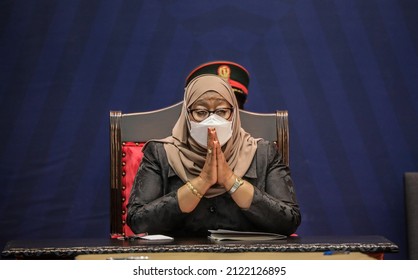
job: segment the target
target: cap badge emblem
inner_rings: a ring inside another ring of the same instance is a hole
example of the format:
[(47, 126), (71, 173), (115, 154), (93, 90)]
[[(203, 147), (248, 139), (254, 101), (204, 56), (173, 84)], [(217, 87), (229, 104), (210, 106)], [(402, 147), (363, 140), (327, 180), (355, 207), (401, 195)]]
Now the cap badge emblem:
[(225, 65), (221, 65), (218, 69), (218, 75), (225, 79), (229, 79), (230, 78), (231, 70), (229, 66)]

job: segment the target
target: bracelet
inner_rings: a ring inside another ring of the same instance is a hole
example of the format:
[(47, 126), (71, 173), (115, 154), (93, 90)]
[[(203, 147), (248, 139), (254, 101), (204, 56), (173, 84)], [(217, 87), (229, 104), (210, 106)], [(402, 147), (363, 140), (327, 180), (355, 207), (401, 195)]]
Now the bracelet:
[(241, 178), (237, 177), (236, 176), (235, 181), (233, 185), (230, 189), (229, 191), (228, 189), (228, 192), (231, 196), (236, 190), (237, 192), (238, 188), (244, 184), (244, 182)]
[(196, 196), (200, 199), (204, 196), (195, 188), (193, 186), (188, 180), (186, 183), (186, 184), (189, 190)]

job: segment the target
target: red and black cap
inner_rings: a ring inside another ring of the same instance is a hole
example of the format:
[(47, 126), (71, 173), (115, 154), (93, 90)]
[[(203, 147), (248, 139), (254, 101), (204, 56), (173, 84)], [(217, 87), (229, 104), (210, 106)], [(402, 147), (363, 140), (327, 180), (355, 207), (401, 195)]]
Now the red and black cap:
[(205, 74), (214, 74), (219, 76), (227, 80), (230, 84), (237, 98), (238, 103), (242, 109), (248, 95), (249, 77), (249, 72), (242, 66), (236, 63), (228, 61), (211, 61), (213, 62), (208, 62), (201, 65), (192, 70), (186, 79), (186, 87), (190, 81), (194, 78), (200, 75)]

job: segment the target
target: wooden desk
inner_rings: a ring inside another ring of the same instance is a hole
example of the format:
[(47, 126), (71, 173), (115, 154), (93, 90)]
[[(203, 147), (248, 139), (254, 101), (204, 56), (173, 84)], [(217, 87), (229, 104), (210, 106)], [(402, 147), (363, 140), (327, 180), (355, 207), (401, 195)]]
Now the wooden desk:
[(290, 237), (285, 240), (254, 242), (228, 241), (214, 242), (206, 238), (198, 238), (190, 239), (176, 238), (172, 241), (159, 242), (142, 240), (93, 239), (59, 240), (16, 240), (8, 242), (2, 253), (2, 258), (19, 259), (119, 259), (133, 259), (141, 257), (151, 259), (382, 259), (384, 253), (395, 253), (399, 250), (397, 245), (383, 237), (379, 236), (313, 236), (311, 237)]

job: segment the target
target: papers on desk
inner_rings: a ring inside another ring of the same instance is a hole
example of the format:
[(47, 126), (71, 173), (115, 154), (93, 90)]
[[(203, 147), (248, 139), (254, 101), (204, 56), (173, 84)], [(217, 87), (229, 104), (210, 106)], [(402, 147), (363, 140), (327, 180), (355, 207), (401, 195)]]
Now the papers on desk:
[(216, 230), (209, 230), (210, 234), (209, 238), (216, 241), (262, 241), (277, 240), (286, 239), (287, 236), (274, 233), (258, 232), (251, 232), (237, 231), (229, 230), (220, 229)]

